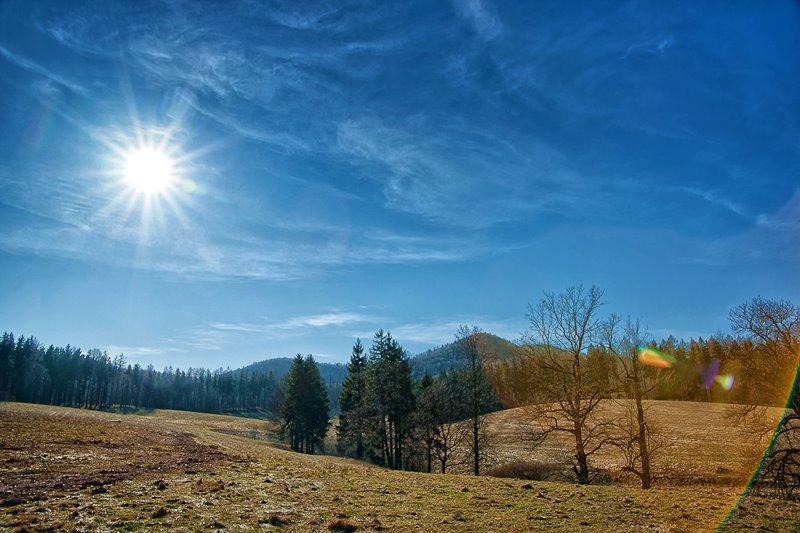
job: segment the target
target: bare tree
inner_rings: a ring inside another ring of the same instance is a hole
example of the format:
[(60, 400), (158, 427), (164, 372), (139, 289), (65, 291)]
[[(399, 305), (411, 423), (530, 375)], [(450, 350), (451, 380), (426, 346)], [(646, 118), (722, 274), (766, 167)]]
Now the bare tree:
[[(800, 493), (800, 389), (800, 368), (797, 363), (800, 356), (800, 307), (785, 300), (772, 300), (759, 297), (738, 306), (730, 312), (730, 321), (735, 332), (746, 335), (762, 346), (772, 362), (778, 364), (790, 358), (790, 368), (796, 369), (794, 375), (790, 377), (790, 389), (785, 408), (750, 486), (767, 486), (775, 489), (780, 496), (791, 498)], [(731, 411), (740, 422), (747, 418), (763, 418), (766, 407), (747, 406)]]
[(613, 427), (609, 430), (610, 444), (620, 450), (624, 462), (621, 470), (635, 474), (641, 481), (643, 490), (650, 488), (653, 479), (652, 466), (652, 461), (669, 443), (662, 429), (651, 420), (646, 418), (643, 432), (642, 420), (635, 402), (621, 402), (623, 412), (611, 423)]
[(466, 381), (459, 372), (441, 374), (434, 379), (427, 375), (423, 378), (421, 395), (418, 405), (418, 425), (421, 430), (421, 440), (425, 446), (427, 471), (432, 472), (432, 458), (437, 461), (441, 473), (446, 473), (450, 467), (470, 464), (470, 424), (465, 419), (468, 412), (468, 390)]
[(614, 358), (616, 363), (611, 368), (619, 394), (632, 401), (623, 403), (624, 415), (620, 420), (614, 423), (614, 436), (610, 442), (621, 450), (626, 462), (624, 469), (640, 478), (643, 489), (650, 489), (652, 482), (651, 459), (655, 446), (662, 447), (664, 442), (656, 433), (652, 424), (648, 419), (646, 410), (643, 403), (644, 398), (656, 388), (658, 374), (645, 367), (638, 359), (638, 348), (646, 344), (645, 336), (638, 320), (627, 319), (624, 324), (617, 315), (612, 315), (602, 326), (603, 345)]
[(470, 427), (462, 421), (440, 421), (437, 424), (433, 439), (433, 453), (439, 463), (440, 473), (446, 473), (448, 468), (463, 465), (469, 463), (470, 459), (469, 455), (463, 453), (470, 440)]
[(554, 432), (567, 433), (573, 437), (575, 451), (573, 469), (579, 483), (587, 483), (591, 481), (588, 457), (597, 451), (607, 440), (605, 434), (608, 424), (597, 417), (595, 412), (606, 392), (592, 373), (588, 373), (586, 351), (602, 326), (597, 314), (601, 305), (602, 291), (594, 286), (587, 289), (580, 285), (567, 288), (564, 292), (558, 294), (545, 292), (536, 305), (529, 305), (529, 330), (523, 338), (527, 345), (529, 354), (535, 361), (538, 389), (536, 396), (539, 402), (528, 407), (531, 416), (541, 428), (541, 439)]
[(491, 407), (492, 393), (491, 387), (484, 368), (483, 359), (489, 354), (483, 354), (486, 350), (481, 341), (482, 332), (478, 327), (462, 325), (456, 335), (456, 343), (465, 366), (464, 374), (467, 391), (467, 410), (470, 421), (471, 431), (471, 451), (473, 472), (477, 477), (480, 473), (481, 458), (483, 454), (481, 444), (485, 441), (483, 428), (486, 412)]

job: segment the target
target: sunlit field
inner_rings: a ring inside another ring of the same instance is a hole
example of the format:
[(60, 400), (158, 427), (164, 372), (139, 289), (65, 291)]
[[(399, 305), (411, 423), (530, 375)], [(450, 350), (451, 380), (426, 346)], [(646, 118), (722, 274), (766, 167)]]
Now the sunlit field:
[[(663, 443), (653, 457), (657, 466), (655, 475), (660, 485), (717, 485), (741, 488), (750, 477), (768, 442), (756, 439), (727, 416), (730, 405), (711, 403), (664, 401), (645, 401), (653, 425), (661, 434)], [(488, 415), (488, 432), (494, 436), (494, 462), (499, 466), (517, 461), (537, 461), (552, 465), (562, 465), (562, 479), (569, 479), (568, 467), (571, 442), (563, 436), (553, 437), (537, 444), (531, 440), (530, 419), (524, 407), (501, 411)], [(613, 446), (605, 446), (595, 455), (595, 465), (616, 483), (636, 484), (635, 477), (622, 471), (623, 459)], [(599, 415), (613, 420), (621, 415), (625, 401), (606, 401)], [(782, 410), (772, 407), (764, 416), (766, 424), (775, 425)]]
[[(280, 527), (289, 530), (400, 531), (446, 529), (466, 531), (569, 530), (603, 531), (616, 528), (632, 531), (712, 531), (736, 505), (741, 486), (692, 483), (678, 487), (665, 485), (644, 493), (635, 487), (606, 485), (578, 486), (566, 483), (487, 477), (395, 472), (343, 458), (299, 455), (258, 438), (271, 430), (269, 423), (234, 417), (159, 410), (143, 415), (125, 415), (4, 402), (0, 407), (2, 528), (137, 529), (144, 527), (223, 528), (257, 528)], [(730, 522), (732, 530), (760, 529), (786, 532), (797, 528), (800, 504), (755, 497), (742, 501)], [(721, 430), (719, 434), (680, 432), (680, 451), (674, 454), (672, 465), (698, 473), (693, 452), (717, 446), (736, 432)], [(692, 429), (703, 425), (698, 406), (686, 405), (684, 418)], [(734, 459), (718, 459), (716, 468), (737, 467)], [(504, 422), (516, 417), (512, 411), (495, 415)], [(667, 405), (665, 409), (681, 409), (681, 405)]]

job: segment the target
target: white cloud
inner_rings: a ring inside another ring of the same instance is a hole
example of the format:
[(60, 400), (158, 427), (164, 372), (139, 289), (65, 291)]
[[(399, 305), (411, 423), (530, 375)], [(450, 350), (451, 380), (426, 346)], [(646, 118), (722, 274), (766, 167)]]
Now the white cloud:
[(484, 0), (451, 0), (457, 14), (471, 24), (471, 25), (484, 40), (491, 40), (497, 37), (503, 30), (503, 26), (495, 11), (494, 7), (488, 2)]
[[(513, 341), (519, 338), (525, 327), (524, 319), (510, 319), (500, 320), (496, 319), (466, 316), (407, 323), (398, 323), (390, 327), (384, 327), (401, 343), (408, 342), (431, 346), (453, 342), (459, 327), (463, 325), (476, 326), (486, 332), (500, 336)], [(371, 338), (374, 332), (363, 330), (353, 331), (352, 336), (367, 339)]]
[(105, 346), (105, 351), (112, 356), (119, 354), (124, 354), (128, 359), (137, 360), (145, 359), (149, 360), (169, 354), (184, 353), (186, 350), (176, 347), (163, 347), (141, 346), (113, 345), (114, 344)]
[(748, 216), (744, 208), (738, 204), (726, 198), (717, 191), (711, 190), (704, 190), (691, 187), (677, 187), (676, 190), (701, 198), (710, 203), (721, 207), (738, 215), (746, 217)]
[(635, 53), (642, 53), (663, 55), (666, 49), (674, 45), (675, 40), (673, 36), (672, 35), (661, 38), (657, 38), (647, 41), (633, 44), (628, 47), (622, 57), (624, 59)]
[(284, 323), (278, 326), (283, 328), (290, 329), (298, 327), (319, 327), (338, 326), (355, 323), (366, 322), (374, 322), (377, 318), (364, 315), (359, 313), (335, 311), (322, 314), (292, 317)]
[(4, 47), (0, 46), (0, 54), (8, 60), (24, 69), (44, 77), (53, 82), (63, 87), (82, 95), (86, 95), (87, 91), (85, 87), (61, 75), (54, 72), (31, 60), (10, 51)]
[(535, 140), (525, 140), (520, 147), (509, 141), (492, 136), (476, 128), (454, 122), (445, 126), (423, 115), (408, 118), (403, 124), (389, 125), (373, 117), (346, 120), (339, 124), (337, 130), (337, 148), (351, 159), (365, 174), (382, 185), (387, 206), (455, 226), (479, 229), (534, 213), (540, 213), (585, 201), (592, 184), (573, 171), (559, 151)]
[(348, 325), (364, 323), (376, 323), (381, 318), (356, 312), (342, 311), (331, 311), (323, 313), (290, 317), (285, 320), (279, 321), (248, 322), (234, 323), (212, 323), (209, 327), (213, 330), (235, 334), (253, 334), (268, 338), (280, 338), (305, 334), (314, 329), (335, 328)]

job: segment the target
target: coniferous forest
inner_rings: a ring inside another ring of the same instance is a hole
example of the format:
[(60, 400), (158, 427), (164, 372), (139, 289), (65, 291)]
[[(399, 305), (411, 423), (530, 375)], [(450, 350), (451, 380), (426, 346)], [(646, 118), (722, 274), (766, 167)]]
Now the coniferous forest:
[(4, 333), (0, 345), (0, 399), (97, 409), (111, 407), (160, 408), (207, 412), (253, 411), (278, 412), (282, 399), (281, 382), (274, 373), (247, 372), (222, 370), (211, 371), (199, 368), (155, 370), (152, 365), (128, 364), (122, 354), (114, 357), (95, 349), (85, 351), (68, 345), (63, 347), (43, 346), (33, 337), (15, 336), (11, 333)]

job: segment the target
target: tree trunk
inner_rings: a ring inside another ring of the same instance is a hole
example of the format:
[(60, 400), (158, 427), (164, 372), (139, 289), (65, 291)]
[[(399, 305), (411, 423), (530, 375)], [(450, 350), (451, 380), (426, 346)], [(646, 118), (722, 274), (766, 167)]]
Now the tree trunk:
[(472, 434), (473, 440), (473, 461), (474, 475), (477, 476), (480, 474), (479, 453), (479, 431), (478, 418), (477, 413), (473, 418), (472, 422), (473, 428)]
[(361, 428), (359, 422), (359, 428), (357, 432), (356, 439), (356, 456), (358, 459), (362, 459), (364, 454), (363, 443), (363, 437)]
[(573, 465), (573, 469), (580, 484), (589, 484), (589, 474), (588, 461), (583, 442), (581, 428), (578, 422), (576, 420), (575, 426), (576, 453), (575, 457), (577, 464)]
[(432, 472), (432, 444), (430, 440), (428, 440), (427, 445), (427, 456), (426, 454), (427, 462), (427, 472), (430, 473)]
[(641, 477), (642, 489), (649, 489), (651, 486), (651, 468), (649, 450), (647, 439), (647, 430), (645, 421), (641, 395), (637, 389), (636, 401), (638, 433), (638, 442), (642, 466), (642, 473)]

